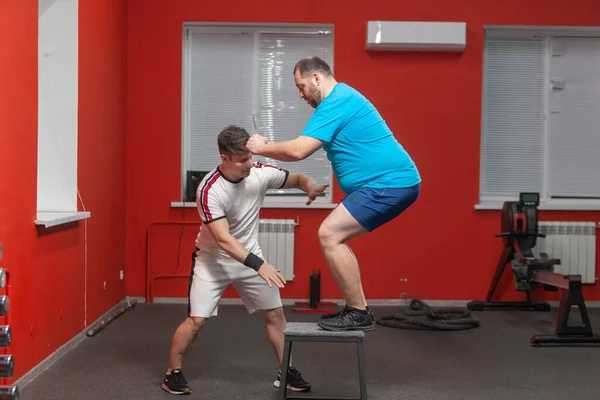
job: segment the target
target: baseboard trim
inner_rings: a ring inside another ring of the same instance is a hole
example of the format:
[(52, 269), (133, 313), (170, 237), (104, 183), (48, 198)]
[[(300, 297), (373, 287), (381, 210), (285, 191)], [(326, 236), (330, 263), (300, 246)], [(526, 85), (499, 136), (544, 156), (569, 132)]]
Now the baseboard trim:
[(86, 327), (79, 333), (55, 351), (18, 379), (13, 385), (17, 385), (20, 390), (24, 388), (71, 350), (78, 346), (84, 339), (89, 339), (86, 334), (89, 329), (92, 326), (115, 311), (125, 302), (130, 298), (126, 297), (115, 305), (91, 324)]
[(144, 303), (146, 302), (146, 298), (145, 297), (127, 296), (125, 299), (125, 300), (130, 301), (133, 299), (136, 299), (138, 303)]
[[(471, 300), (434, 300), (420, 299), (430, 306), (437, 307), (466, 307)], [(369, 306), (408, 306), (411, 300), (398, 299), (367, 299)], [(172, 297), (154, 297), (154, 304), (187, 304), (188, 298)], [(222, 298), (219, 303), (221, 305), (243, 305), (241, 299), (237, 298)], [(286, 306), (293, 306), (297, 302), (307, 302), (309, 299), (282, 299), (282, 303)], [(321, 299), (322, 302), (332, 302), (340, 306), (344, 304), (344, 299)], [(586, 301), (587, 308), (600, 308), (600, 301)], [(557, 301), (547, 301), (552, 308), (556, 308), (560, 302)], [(135, 297), (140, 301), (144, 302), (145, 298)]]

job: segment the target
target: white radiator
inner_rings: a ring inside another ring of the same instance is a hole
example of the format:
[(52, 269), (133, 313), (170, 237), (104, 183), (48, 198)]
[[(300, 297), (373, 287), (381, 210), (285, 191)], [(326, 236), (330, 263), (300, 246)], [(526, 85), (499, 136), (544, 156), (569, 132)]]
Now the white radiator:
[(554, 271), (563, 274), (581, 275), (582, 279), (582, 283), (591, 284), (595, 283), (596, 279), (595, 271), (596, 261), (596, 226), (594, 222), (553, 222), (541, 221), (538, 223), (539, 229), (539, 233), (546, 234), (546, 238), (537, 238), (537, 242), (534, 250), (534, 256), (539, 257), (540, 253), (547, 253), (550, 258), (557, 258), (561, 260), (561, 264), (555, 266)]
[(280, 270), (286, 281), (292, 281), (294, 278), (294, 237), (296, 221), (289, 219), (259, 219), (259, 235), (258, 240), (264, 256), (267, 262), (273, 265)]

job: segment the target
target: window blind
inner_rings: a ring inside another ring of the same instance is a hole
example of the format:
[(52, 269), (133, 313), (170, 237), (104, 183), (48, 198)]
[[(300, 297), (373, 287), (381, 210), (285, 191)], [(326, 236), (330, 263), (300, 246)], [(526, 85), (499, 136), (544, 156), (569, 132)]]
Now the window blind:
[(480, 195), (482, 200), (489, 198), (516, 198), (521, 191), (542, 191), (544, 170), (544, 136), (545, 96), (544, 92), (545, 72), (545, 56), (544, 41), (536, 39), (485, 38), (483, 72), (482, 131), (480, 183)]
[[(333, 66), (333, 39), (331, 33), (277, 30), (279, 31), (262, 31), (257, 27), (247, 29), (238, 27), (231, 29), (225, 27), (196, 29), (190, 28), (187, 43), (187, 78), (184, 83), (189, 105), (184, 114), (188, 125), (189, 137), (183, 141), (188, 162), (184, 170), (208, 171), (221, 164), (216, 138), (225, 125), (234, 124), (242, 126), (250, 133), (254, 133), (253, 118), (257, 121), (259, 133), (271, 141), (283, 141), (298, 138), (314, 111), (300, 99), (293, 77), (293, 68), (297, 61), (304, 56), (317, 55)], [(304, 161), (292, 162), (282, 162), (254, 155), (254, 160), (270, 163), (290, 170), (311, 175), (321, 184), (331, 184), (331, 166), (322, 148)], [(306, 195), (298, 189), (269, 190), (269, 195)]]
[(549, 195), (555, 197), (587, 198), (592, 197), (600, 198), (600, 38), (553, 38), (550, 61), (549, 128), (548, 150), (549, 180)]
[[(262, 33), (260, 37), (259, 66), (260, 75), (259, 82), (259, 90), (260, 96), (258, 113), (259, 119), (259, 131), (270, 141), (282, 141), (294, 139), (299, 136), (310, 118), (315, 111), (301, 99), (293, 77), (293, 70), (296, 63), (303, 57), (309, 55), (316, 55), (323, 59), (332, 67), (332, 41), (330, 35), (270, 33)], [(331, 179), (330, 164), (323, 149), (320, 149), (304, 160), (293, 162), (284, 162), (256, 156), (259, 160), (276, 165), (294, 172), (309, 174), (320, 184), (330, 184)], [(284, 190), (271, 190), (272, 193), (296, 193), (304, 195), (299, 189), (286, 189)]]
[(190, 49), (190, 73), (189, 88), (190, 106), (188, 118), (190, 126), (189, 154), (190, 170), (208, 171), (220, 165), (220, 158), (217, 141), (218, 135), (225, 126), (231, 124), (242, 126), (251, 133), (252, 129), (253, 60), (253, 37), (245, 35), (222, 33), (197, 33), (192, 31), (189, 39)]

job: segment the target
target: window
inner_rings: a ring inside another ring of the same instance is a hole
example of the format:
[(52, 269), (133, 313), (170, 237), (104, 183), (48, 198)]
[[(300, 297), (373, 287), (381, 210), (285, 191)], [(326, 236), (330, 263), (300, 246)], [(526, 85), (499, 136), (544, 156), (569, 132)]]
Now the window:
[(541, 194), (542, 206), (561, 205), (574, 209), (600, 206), (600, 65), (600, 32), (590, 29), (574, 30), (566, 28), (524, 28), (488, 27), (485, 32), (483, 67), (482, 130), (480, 188), (480, 205), (518, 199), (519, 192), (533, 191)]
[(38, 23), (38, 134), (37, 211), (36, 225), (51, 226), (89, 217), (89, 211), (78, 212), (77, 198), (78, 142), (78, 2), (45, 0), (39, 0)]
[[(217, 135), (225, 125), (234, 124), (244, 127), (249, 133), (253, 133), (255, 123), (259, 133), (271, 141), (285, 141), (298, 137), (314, 111), (301, 100), (293, 79), (293, 67), (302, 56), (316, 55), (324, 59), (333, 68), (333, 31), (331, 26), (315, 25), (250, 25), (246, 26), (217, 24), (219, 25), (193, 25), (184, 27), (183, 70), (183, 100), (182, 177), (184, 200), (195, 201), (195, 190), (190, 190), (189, 171), (207, 172), (219, 165), (220, 161), (217, 144)], [(309, 174), (322, 184), (332, 184), (332, 169), (324, 151), (320, 149), (305, 160), (294, 162), (283, 162), (257, 156), (253, 160), (273, 164), (297, 172)], [(305, 203), (304, 193), (297, 189), (269, 190), (265, 203)], [(316, 202), (331, 203), (331, 185), (324, 196)]]

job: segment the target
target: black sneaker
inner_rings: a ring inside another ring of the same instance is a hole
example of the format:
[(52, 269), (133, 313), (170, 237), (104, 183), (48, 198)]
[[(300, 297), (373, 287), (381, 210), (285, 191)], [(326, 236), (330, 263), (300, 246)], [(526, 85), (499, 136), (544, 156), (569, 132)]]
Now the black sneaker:
[(371, 310), (367, 310), (367, 314), (357, 310), (346, 306), (339, 314), (340, 315), (327, 319), (323, 319), (318, 322), (318, 326), (324, 330), (333, 331), (370, 331), (375, 329), (376, 325), (373, 314)]
[(166, 374), (162, 386), (164, 390), (172, 394), (179, 395), (187, 395), (192, 393), (180, 369), (173, 369), (170, 374)]
[[(296, 392), (307, 392), (311, 390), (311, 384), (303, 379), (301, 373), (294, 366), (290, 366), (288, 370), (287, 379), (287, 389)], [(278, 388), (280, 387), (281, 370), (278, 375), (278, 376), (273, 385)]]
[(339, 311), (334, 313), (326, 314), (322, 315), (321, 319), (330, 319), (335, 318), (339, 316), (346, 310), (347, 306), (346, 307)]

